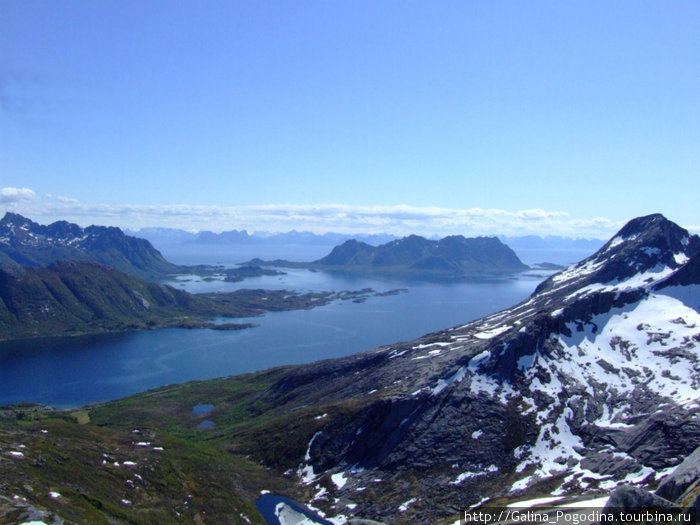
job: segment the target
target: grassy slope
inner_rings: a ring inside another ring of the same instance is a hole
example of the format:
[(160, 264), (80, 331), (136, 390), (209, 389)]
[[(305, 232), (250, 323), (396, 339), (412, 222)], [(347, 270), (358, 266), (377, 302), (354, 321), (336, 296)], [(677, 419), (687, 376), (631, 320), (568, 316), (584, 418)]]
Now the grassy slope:
[[(250, 426), (265, 425), (268, 432), (275, 432), (274, 415), (264, 415), (259, 421), (251, 422), (258, 410), (266, 410), (256, 405), (255, 398), (276, 376), (277, 372), (163, 388), (90, 409), (73, 412), (50, 412), (29, 408), (5, 409), (0, 425), (0, 494), (8, 498), (18, 496), (65, 519), (81, 523), (107, 523), (114, 519), (118, 523), (245, 523), (243, 515), (253, 522), (262, 522), (253, 505), (262, 488), (297, 496), (292, 486), (247, 457), (254, 447), (246, 438)], [(205, 416), (192, 415), (192, 407), (199, 403), (216, 404), (215, 412)], [(197, 422), (210, 417), (217, 420), (217, 427), (207, 430), (196, 430)], [(285, 444), (282, 433), (269, 441)], [(9, 451), (22, 451), (25, 457), (10, 456)], [(49, 491), (60, 492), (60, 498), (50, 498)], [(124, 461), (133, 461), (137, 465), (125, 466)], [(148, 442), (149, 446), (136, 446), (137, 442)]]
[[(0, 420), (0, 495), (11, 497), (17, 495), (64, 518), (81, 523), (106, 523), (109, 518), (121, 523), (199, 523), (244, 523), (241, 513), (252, 521), (261, 520), (252, 504), (263, 489), (305, 501), (317, 490), (296, 485), (296, 471), (312, 436), (327, 423), (319, 414), (332, 413), (336, 423), (348, 422), (366, 407), (367, 400), (351, 398), (300, 406), (298, 398), (286, 400), (275, 392), (297, 367), (284, 367), (254, 374), (164, 387), (105, 404), (71, 412), (45, 412), (34, 408), (5, 410), (5, 418)], [(382, 494), (371, 488), (358, 495), (358, 500), (381, 501)], [(192, 406), (211, 403), (215, 408), (207, 415), (193, 415)], [(204, 430), (196, 429), (197, 424), (206, 419), (215, 421), (217, 426)], [(23, 451), (26, 457), (20, 459), (9, 457), (8, 450)], [(49, 490), (61, 493), (61, 498), (53, 499), (47, 496)], [(132, 444), (139, 441), (150, 442), (150, 447), (138, 447)], [(124, 467), (123, 461), (135, 461), (136, 467)], [(153, 446), (162, 446), (165, 450), (156, 452)], [(122, 498), (132, 502), (128, 505), (121, 503)]]
[(205, 294), (190, 294), (168, 286), (151, 283), (95, 263), (64, 261), (47, 268), (0, 268), (0, 340), (47, 336), (73, 335), (88, 333), (159, 328), (168, 326), (191, 328), (205, 327), (228, 328), (246, 327), (251, 325), (213, 325), (208, 321), (213, 317), (251, 317), (270, 311), (310, 308), (327, 303), (337, 298), (350, 299), (355, 296), (327, 293), (295, 294), (282, 290), (239, 290), (229, 293)]

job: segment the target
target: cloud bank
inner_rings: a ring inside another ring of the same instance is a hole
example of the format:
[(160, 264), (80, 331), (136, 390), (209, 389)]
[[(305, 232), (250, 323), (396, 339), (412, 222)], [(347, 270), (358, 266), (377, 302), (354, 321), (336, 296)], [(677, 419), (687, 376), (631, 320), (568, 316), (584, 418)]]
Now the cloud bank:
[(0, 203), (7, 204), (11, 204), (26, 201), (30, 201), (35, 199), (36, 195), (33, 190), (26, 188), (21, 188), (5, 187), (0, 189)]
[(304, 205), (292, 204), (279, 204), (244, 206), (201, 206), (185, 204), (161, 205), (98, 204), (84, 203), (66, 196), (45, 195), (40, 197), (29, 188), (1, 188), (0, 201), (6, 211), (15, 211), (43, 224), (64, 219), (85, 226), (92, 224), (112, 225), (124, 228), (165, 227), (194, 231), (207, 230), (218, 232), (236, 229), (278, 232), (294, 230), (315, 232), (374, 233), (437, 235), (463, 234), (467, 236), (488, 235), (561, 235), (574, 237), (607, 238), (621, 226), (621, 222), (602, 217), (586, 218), (571, 217), (567, 212), (553, 210), (533, 209), (511, 211), (507, 210), (474, 208), (459, 209), (402, 205), (370, 206), (356, 206), (341, 204)]

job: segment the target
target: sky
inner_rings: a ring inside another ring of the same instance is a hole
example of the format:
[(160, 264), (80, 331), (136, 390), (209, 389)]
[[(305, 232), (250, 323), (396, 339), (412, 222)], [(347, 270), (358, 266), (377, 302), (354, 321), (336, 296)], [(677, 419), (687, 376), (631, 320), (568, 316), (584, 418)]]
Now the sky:
[(700, 232), (698, 176), (700, 171), (700, 3), (696, 1), (384, 1), (221, 1), (187, 2), (0, 0), (0, 212), (15, 211), (44, 224), (56, 220), (137, 228), (154, 226), (217, 231), (236, 229), (486, 235), (547, 234), (607, 238), (632, 217), (659, 212), (686, 228)]

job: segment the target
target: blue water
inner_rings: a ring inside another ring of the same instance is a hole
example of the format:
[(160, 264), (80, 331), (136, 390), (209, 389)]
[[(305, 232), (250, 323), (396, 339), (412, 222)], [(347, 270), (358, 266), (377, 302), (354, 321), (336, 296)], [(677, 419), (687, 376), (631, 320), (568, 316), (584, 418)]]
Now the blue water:
[(261, 317), (241, 320), (259, 323), (259, 327), (238, 331), (166, 329), (153, 331), (17, 341), (0, 343), (0, 404), (30, 401), (61, 407), (74, 407), (94, 402), (114, 399), (163, 385), (244, 373), (286, 364), (297, 364), (347, 355), (382, 345), (415, 338), (424, 334), (467, 322), (512, 305), (525, 298), (545, 276), (542, 272), (532, 272), (515, 277), (454, 283), (446, 283), (359, 277), (292, 269), (287, 275), (252, 279), (239, 283), (189, 281), (177, 283), (178, 287), (192, 291), (210, 291), (244, 287), (283, 288), (297, 290), (356, 290), (369, 287), (381, 292), (397, 288), (407, 288), (409, 292), (385, 297), (372, 297), (362, 304), (349, 301), (336, 302), (311, 310), (269, 313)]
[(276, 508), (278, 504), (283, 503), (296, 511), (306, 517), (305, 523), (319, 525), (332, 525), (332, 522), (321, 517), (321, 516), (295, 501), (283, 496), (270, 494), (266, 494), (261, 496), (255, 501), (256, 507), (265, 520), (268, 525), (280, 525), (280, 521), (275, 513)]

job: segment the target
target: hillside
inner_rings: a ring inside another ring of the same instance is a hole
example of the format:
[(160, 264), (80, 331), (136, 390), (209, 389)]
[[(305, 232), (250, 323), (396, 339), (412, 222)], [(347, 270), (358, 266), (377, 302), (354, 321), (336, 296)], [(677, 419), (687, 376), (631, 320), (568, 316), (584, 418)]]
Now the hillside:
[[(261, 522), (248, 503), (262, 489), (277, 491), (309, 504), (341, 524), (354, 517), (389, 523), (454, 523), (459, 510), (478, 505), (503, 506), (513, 501), (540, 496), (569, 498), (610, 494), (615, 487), (629, 485), (652, 490), (680, 464), (672, 488), (659, 489), (661, 494), (685, 505), (697, 498), (697, 459), (693, 452), (700, 447), (700, 271), (700, 240), (658, 214), (632, 220), (593, 256), (545, 280), (526, 301), (493, 315), (407, 342), (393, 344), (349, 357), (218, 380), (167, 387), (89, 409), (86, 432), (104, 432), (84, 461), (87, 474), (104, 480), (93, 489), (70, 481), (69, 473), (34, 466), (39, 454), (59, 455), (40, 434), (41, 420), (21, 428), (7, 424), (6, 450), (23, 451), (24, 459), (8, 458), (0, 467), (7, 491), (60, 515), (82, 506), (101, 516), (147, 522), (148, 513), (158, 511), (163, 522), (199, 523), (204, 513), (216, 521)], [(151, 437), (152, 443), (177, 442), (178, 452), (159, 461), (127, 446), (132, 428)], [(101, 453), (138, 463), (128, 474), (135, 487), (111, 493), (123, 471), (107, 472), (98, 465)], [(48, 429), (65, 440), (65, 461), (78, 463), (68, 422)], [(200, 475), (216, 453), (226, 457), (210, 484)], [(236, 480), (232, 499), (220, 506), (221, 479)], [(163, 507), (177, 493), (184, 502), (192, 489), (192, 506)], [(36, 495), (58, 490), (69, 505)], [(191, 413), (198, 402), (213, 405), (205, 416)], [(167, 465), (168, 484), (158, 484), (155, 473)], [(10, 417), (30, 417), (29, 411), (15, 408)], [(216, 424), (207, 430), (196, 429), (204, 418)], [(34, 415), (52, 422), (57, 415)], [(208, 490), (215, 497), (207, 507)]]
[(90, 226), (84, 229), (77, 225), (62, 220), (46, 226), (38, 224), (20, 215), (8, 212), (0, 221), (0, 265), (45, 266), (57, 261), (70, 259), (95, 262), (109, 266), (125, 273), (147, 279), (155, 279), (182, 271), (182, 267), (169, 263), (148, 241), (125, 235), (119, 228), (99, 226)]
[(391, 275), (449, 278), (457, 278), (488, 274), (498, 274), (519, 272), (528, 269), (510, 248), (494, 237), (466, 238), (462, 236), (450, 236), (437, 241), (429, 240), (416, 235), (406, 237), (376, 246), (354, 239), (350, 239), (337, 246), (327, 256), (312, 262), (301, 263), (283, 260), (265, 261), (257, 258), (246, 263), (258, 266), (273, 266), (362, 273), (375, 273)]
[(54, 263), (47, 267), (0, 267), (0, 340), (40, 337), (74, 335), (86, 333), (149, 329), (168, 327), (229, 329), (247, 328), (251, 324), (211, 323), (213, 317), (249, 317), (272, 311), (312, 308), (340, 299), (358, 300), (371, 294), (371, 291), (334, 293), (322, 292), (301, 294), (282, 290), (257, 290), (243, 289), (228, 293), (192, 294), (168, 286), (148, 282), (97, 263), (67, 260)]
[(462, 236), (449, 236), (435, 242), (416, 235), (412, 235), (375, 247), (357, 240), (350, 240), (333, 249), (329, 255), (311, 264), (317, 267), (386, 272), (414, 272), (441, 273), (453, 275), (468, 274), (517, 272), (527, 269), (514, 252), (495, 237), (466, 238)]

